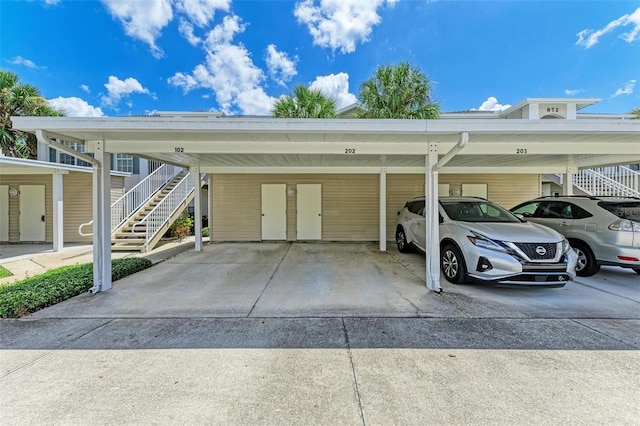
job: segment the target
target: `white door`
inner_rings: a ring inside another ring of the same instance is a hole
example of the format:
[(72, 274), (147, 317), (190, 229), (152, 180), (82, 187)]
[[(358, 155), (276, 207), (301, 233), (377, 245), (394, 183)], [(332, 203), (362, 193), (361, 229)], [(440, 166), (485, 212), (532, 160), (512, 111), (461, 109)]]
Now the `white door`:
[(4, 242), (9, 241), (9, 197), (8, 193), (9, 187), (8, 185), (0, 185), (0, 241)]
[(19, 202), (20, 214), (20, 241), (45, 241), (45, 185), (20, 185), (20, 198)]
[(262, 198), (261, 202), (262, 208), (262, 240), (286, 240), (286, 184), (262, 184), (261, 191)]
[(297, 184), (297, 240), (320, 240), (322, 236), (322, 184)]

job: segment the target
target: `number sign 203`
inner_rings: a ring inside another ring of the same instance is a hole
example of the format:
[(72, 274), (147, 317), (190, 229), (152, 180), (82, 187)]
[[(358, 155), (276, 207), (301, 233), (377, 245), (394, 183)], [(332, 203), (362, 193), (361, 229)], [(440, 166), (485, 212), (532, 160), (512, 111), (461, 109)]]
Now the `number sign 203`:
[(526, 148), (519, 148), (517, 149), (516, 150), (516, 154), (521, 155), (526, 155), (528, 153)]

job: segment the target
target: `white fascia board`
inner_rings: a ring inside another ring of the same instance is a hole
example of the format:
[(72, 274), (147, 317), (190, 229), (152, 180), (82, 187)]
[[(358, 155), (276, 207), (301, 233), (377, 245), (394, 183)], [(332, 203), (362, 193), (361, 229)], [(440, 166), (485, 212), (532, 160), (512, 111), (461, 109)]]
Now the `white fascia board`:
[[(380, 174), (382, 167), (200, 167), (201, 172), (215, 174)], [(385, 167), (387, 174), (424, 174), (424, 167)]]
[(452, 119), (450, 120), (428, 120), (427, 127), (427, 135), (448, 134), (458, 133), (465, 131), (470, 133), (470, 141), (473, 142), (473, 133), (491, 133), (502, 134), (506, 133), (521, 134), (529, 133), (533, 134), (542, 133), (558, 134), (567, 133), (636, 133), (640, 136), (640, 120), (605, 119), (591, 120), (538, 120), (516, 119), (500, 120), (486, 119), (482, 120), (470, 119)]
[[(185, 117), (125, 117), (111, 118), (107, 117), (89, 118), (47, 117), (13, 117), (15, 130), (31, 131), (41, 129), (64, 136), (67, 132), (96, 133), (91, 139), (108, 139), (107, 133), (112, 132), (137, 130), (141, 131), (204, 132), (251, 133), (339, 133), (350, 132), (363, 134), (382, 133), (386, 134), (397, 133), (407, 133), (420, 134), (426, 131), (426, 120), (378, 119), (306, 119), (248, 118), (218, 118), (207, 120)], [(105, 132), (105, 136), (98, 136), (101, 132)]]
[(352, 155), (423, 155), (428, 149), (427, 143), (383, 143), (351, 142), (347, 141), (341, 142), (212, 142), (190, 141), (155, 141), (151, 143), (144, 143), (133, 141), (119, 141), (109, 140), (106, 144), (112, 152), (126, 152), (130, 154), (174, 153), (178, 152), (185, 155), (209, 153), (228, 154), (329, 154)]
[(566, 172), (566, 166), (498, 166), (492, 165), (488, 167), (470, 167), (464, 166), (458, 167), (454, 166), (450, 167), (444, 167), (438, 170), (438, 173), (443, 174), (547, 174), (562, 173)]

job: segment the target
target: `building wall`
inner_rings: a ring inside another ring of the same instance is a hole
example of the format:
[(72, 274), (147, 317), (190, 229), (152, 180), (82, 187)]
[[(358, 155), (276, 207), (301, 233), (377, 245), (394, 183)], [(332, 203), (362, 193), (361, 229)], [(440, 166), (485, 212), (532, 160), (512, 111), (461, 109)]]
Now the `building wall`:
[[(83, 237), (78, 234), (78, 228), (80, 224), (92, 221), (92, 173), (71, 172), (63, 176), (64, 232), (64, 242), (91, 242), (93, 237)], [(14, 187), (19, 190), (20, 185), (45, 185), (45, 242), (53, 242), (53, 214), (52, 191), (52, 176), (48, 174), (36, 174), (34, 175), (0, 175), (0, 185), (6, 185), (10, 188)], [(20, 195), (9, 197), (9, 243), (20, 243), (20, 213), (19, 209)], [(111, 185), (112, 185), (111, 196), (112, 202), (124, 194), (124, 178), (119, 176), (112, 176)], [(91, 232), (91, 227), (86, 227), (85, 232)]]
[[(213, 174), (212, 179), (212, 214), (209, 218), (213, 241), (261, 241), (261, 184), (287, 184), (287, 240), (292, 241), (296, 239), (296, 196), (293, 191), (297, 184), (312, 183), (322, 184), (322, 239), (326, 241), (375, 241), (379, 239), (379, 186), (380, 176), (376, 174), (329, 175), (325, 174), (257, 175)], [(451, 188), (468, 183), (478, 183), (487, 184), (489, 199), (509, 208), (520, 202), (539, 196), (540, 192), (540, 175), (452, 175), (440, 174), (439, 179), (441, 184), (449, 184)], [(396, 214), (408, 199), (424, 194), (424, 175), (414, 175), (388, 174), (387, 179), (387, 240), (394, 240)]]

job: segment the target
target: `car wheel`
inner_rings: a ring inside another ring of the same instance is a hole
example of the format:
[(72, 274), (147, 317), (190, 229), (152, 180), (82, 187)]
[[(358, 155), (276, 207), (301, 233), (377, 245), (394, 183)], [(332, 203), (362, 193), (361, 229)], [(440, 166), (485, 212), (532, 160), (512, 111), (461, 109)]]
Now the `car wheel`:
[(458, 248), (451, 244), (447, 244), (441, 251), (441, 269), (447, 281), (455, 284), (464, 283), (467, 279), (467, 272), (464, 259)]
[(411, 252), (411, 248), (407, 241), (404, 229), (402, 227), (398, 227), (397, 231), (396, 232), (396, 241), (398, 249), (401, 253), (407, 253)]
[(586, 277), (591, 276), (597, 273), (600, 269), (600, 265), (598, 265), (595, 257), (592, 251), (586, 244), (582, 243), (575, 243), (575, 241), (572, 245), (578, 256), (576, 268), (576, 274), (579, 276)]

